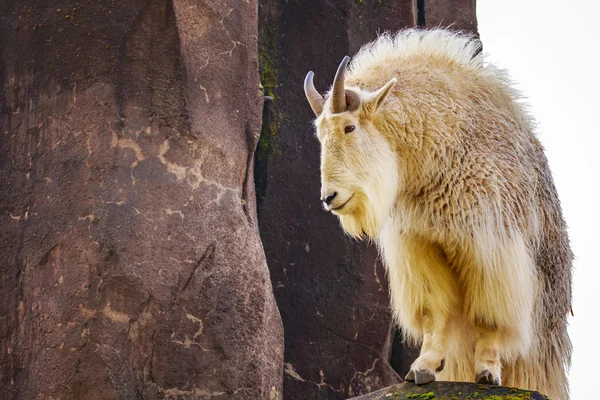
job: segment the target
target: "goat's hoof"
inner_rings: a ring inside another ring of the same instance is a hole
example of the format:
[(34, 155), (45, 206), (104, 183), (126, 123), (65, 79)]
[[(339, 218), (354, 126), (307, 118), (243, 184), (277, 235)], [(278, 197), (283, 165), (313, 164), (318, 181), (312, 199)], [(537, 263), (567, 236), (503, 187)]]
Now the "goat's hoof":
[(445, 363), (445, 359), (442, 359), (440, 363), (440, 365), (436, 370), (436, 372), (440, 372), (444, 369)]
[(488, 370), (486, 369), (485, 369), (478, 374), (476, 378), (476, 383), (483, 384), (487, 384), (491, 385), (500, 386), (501, 382), (500, 377), (494, 376), (494, 374)]
[(416, 371), (415, 374), (415, 383), (418, 385), (429, 383), (435, 381), (435, 374), (431, 372), (427, 371)]
[(426, 384), (435, 381), (435, 374), (429, 371), (424, 370), (418, 371), (414, 371), (412, 370), (406, 375), (405, 380), (408, 381), (414, 381), (418, 385)]

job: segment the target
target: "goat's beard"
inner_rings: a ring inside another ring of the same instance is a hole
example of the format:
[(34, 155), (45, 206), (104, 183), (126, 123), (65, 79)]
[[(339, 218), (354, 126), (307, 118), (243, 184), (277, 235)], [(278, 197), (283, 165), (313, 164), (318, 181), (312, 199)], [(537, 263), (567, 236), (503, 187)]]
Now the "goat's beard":
[(356, 239), (373, 239), (376, 237), (379, 230), (379, 225), (375, 211), (372, 204), (364, 193), (355, 193), (353, 201), (352, 208), (350, 212), (339, 215), (340, 222), (343, 229), (348, 235)]

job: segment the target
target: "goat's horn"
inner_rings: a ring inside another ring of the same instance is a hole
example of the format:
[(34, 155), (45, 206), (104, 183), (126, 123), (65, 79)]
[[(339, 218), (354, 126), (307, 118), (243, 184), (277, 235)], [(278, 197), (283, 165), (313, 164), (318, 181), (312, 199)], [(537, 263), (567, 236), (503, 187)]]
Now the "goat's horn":
[(310, 105), (313, 111), (317, 117), (320, 115), (323, 109), (324, 99), (321, 95), (316, 89), (314, 85), (313, 80), (314, 73), (311, 70), (307, 75), (304, 82), (304, 88), (305, 94)]
[(344, 84), (345, 76), (345, 70), (348, 63), (350, 59), (349, 56), (345, 56), (338, 68), (334, 79), (333, 86), (331, 102), (331, 109), (332, 113), (340, 113), (346, 111), (347, 107), (346, 96)]

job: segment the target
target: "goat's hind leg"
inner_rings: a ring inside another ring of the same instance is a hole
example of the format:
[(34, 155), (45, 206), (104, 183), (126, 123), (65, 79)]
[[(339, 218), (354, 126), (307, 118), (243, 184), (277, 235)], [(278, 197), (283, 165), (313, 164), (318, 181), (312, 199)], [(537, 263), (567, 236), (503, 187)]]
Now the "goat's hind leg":
[(477, 325), (475, 329), (476, 335), (475, 360), (475, 370), (477, 371), (476, 382), (482, 384), (501, 385), (501, 364), (499, 348), (500, 336), (500, 331), (496, 328), (481, 325)]
[(525, 355), (530, 351), (533, 336), (534, 302), (537, 289), (535, 265), (521, 236), (515, 234), (509, 239), (499, 240), (493, 245), (481, 246), (472, 258), (472, 264), (466, 263), (463, 270), (469, 273), (464, 280), (468, 282), (465, 297), (467, 318), (474, 328), (476, 341), (475, 352), (475, 380), (480, 383), (501, 385), (502, 361)]

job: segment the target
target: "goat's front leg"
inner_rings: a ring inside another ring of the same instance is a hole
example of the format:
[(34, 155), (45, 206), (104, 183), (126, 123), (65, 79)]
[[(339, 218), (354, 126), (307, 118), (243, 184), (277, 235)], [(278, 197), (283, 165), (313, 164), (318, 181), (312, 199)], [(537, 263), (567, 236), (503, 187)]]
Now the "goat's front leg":
[(460, 309), (457, 283), (447, 263), (445, 255), (441, 248), (433, 243), (422, 238), (408, 235), (398, 235), (397, 240), (384, 243), (384, 250), (389, 274), (392, 309), (405, 335), (411, 339), (423, 341), (420, 356), (414, 362), (406, 379), (421, 384), (435, 380), (435, 373), (443, 368), (446, 354), (446, 337), (451, 316)]
[(413, 381), (417, 384), (423, 384), (431, 382), (435, 380), (435, 373), (443, 370), (445, 361), (446, 331), (446, 318), (442, 313), (430, 311), (426, 311), (426, 313), (423, 317), (423, 340), (420, 355), (413, 363), (409, 372), (404, 380)]

